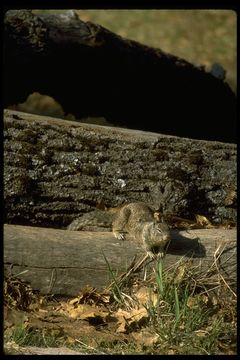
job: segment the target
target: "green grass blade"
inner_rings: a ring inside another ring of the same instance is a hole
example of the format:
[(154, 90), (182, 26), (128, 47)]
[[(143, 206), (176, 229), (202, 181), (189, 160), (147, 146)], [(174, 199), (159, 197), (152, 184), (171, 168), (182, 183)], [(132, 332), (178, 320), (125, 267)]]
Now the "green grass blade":
[(163, 280), (163, 274), (162, 259), (159, 259), (157, 262), (156, 270), (155, 275), (156, 273), (156, 280), (158, 288), (158, 293), (161, 295), (163, 295), (164, 291)]
[(179, 299), (178, 295), (177, 288), (175, 285), (174, 289), (175, 305), (175, 316), (176, 322), (177, 324), (180, 318), (180, 312)]
[(109, 262), (106, 257), (104, 253), (102, 251), (104, 259), (106, 263), (110, 274), (113, 281), (114, 286), (113, 287), (113, 296), (116, 301), (120, 303), (123, 303), (124, 301), (123, 297), (115, 276), (109, 263)]

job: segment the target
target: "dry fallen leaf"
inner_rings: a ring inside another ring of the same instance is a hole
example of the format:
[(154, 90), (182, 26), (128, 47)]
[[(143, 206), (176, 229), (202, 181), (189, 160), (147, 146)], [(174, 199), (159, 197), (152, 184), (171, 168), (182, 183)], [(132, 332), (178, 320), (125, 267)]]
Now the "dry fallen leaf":
[(159, 339), (159, 335), (152, 333), (146, 329), (143, 330), (139, 332), (132, 332), (132, 335), (135, 340), (143, 346), (151, 346), (155, 344), (156, 344)]
[(79, 297), (76, 298), (72, 299), (69, 301), (69, 303), (70, 305), (74, 305), (79, 303)]
[(158, 298), (157, 294), (152, 292), (150, 293), (148, 288), (146, 287), (141, 287), (136, 293), (135, 295), (140, 305), (145, 305), (151, 302), (154, 307), (157, 304)]
[(214, 227), (208, 219), (204, 216), (197, 214), (195, 216), (197, 224), (206, 228), (212, 228)]
[(130, 323), (135, 322), (140, 322), (143, 318), (147, 318), (148, 317), (148, 313), (146, 308), (144, 307), (139, 308), (141, 309), (134, 309), (130, 311)]
[(145, 307), (142, 307), (138, 309), (133, 309), (129, 311), (127, 311), (122, 309), (118, 309), (118, 310), (115, 314), (115, 316), (118, 320), (118, 325), (117, 332), (125, 332), (130, 325), (140, 325), (141, 322), (148, 318), (148, 313)]
[(197, 330), (193, 332), (199, 337), (204, 337), (208, 335), (209, 335), (208, 331), (204, 330)]
[(176, 354), (176, 350), (170, 349), (169, 349), (167, 354), (170, 355), (175, 355)]
[(81, 304), (85, 303), (92, 304), (100, 305), (101, 304), (107, 304), (109, 303), (110, 295), (109, 291), (105, 290), (106, 291), (99, 292), (97, 289), (90, 286), (86, 286), (85, 289), (84, 287), (78, 297), (75, 298), (70, 300), (69, 303), (73, 305), (78, 303)]
[(101, 317), (104, 321), (109, 314), (108, 310), (98, 308), (92, 305), (93, 306), (86, 304), (78, 304), (77, 306), (73, 306), (70, 304), (63, 304), (61, 308), (59, 310), (60, 312), (73, 318), (77, 318), (83, 320), (87, 320), (91, 318)]
[(171, 215), (166, 216), (166, 219), (169, 225), (171, 225), (172, 228), (183, 229), (190, 230), (188, 229), (198, 228), (199, 226), (195, 221), (187, 219), (177, 216), (173, 215), (169, 214)]
[(209, 297), (207, 295), (203, 294), (201, 295), (201, 299), (206, 305), (209, 301)]
[(189, 296), (187, 301), (187, 305), (190, 309), (194, 307), (198, 306), (198, 299), (196, 297), (190, 296)]
[(115, 313), (115, 317), (118, 319), (117, 326), (118, 326), (116, 332), (119, 333), (123, 333), (125, 332), (127, 327), (127, 323), (126, 319), (129, 315), (130, 314), (126, 311), (121, 309), (117, 309), (119, 310)]
[(174, 283), (180, 283), (184, 277), (184, 276), (186, 272), (187, 264), (185, 264), (178, 266), (178, 267), (176, 271), (176, 274), (174, 279)]

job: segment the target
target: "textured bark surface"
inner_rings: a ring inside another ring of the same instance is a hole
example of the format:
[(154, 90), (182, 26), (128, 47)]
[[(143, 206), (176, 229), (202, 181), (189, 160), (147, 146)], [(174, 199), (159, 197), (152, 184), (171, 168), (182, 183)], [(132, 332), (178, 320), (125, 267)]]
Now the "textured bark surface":
[[(116, 240), (110, 232), (87, 232), (81, 231), (77, 232), (62, 230), (37, 228), (14, 225), (4, 225), (4, 266), (14, 274), (18, 274), (18, 278), (29, 281), (34, 290), (39, 290), (45, 294), (77, 295), (84, 286), (89, 285), (100, 289), (109, 285), (112, 280), (104, 255), (107, 259), (113, 272), (120, 274), (126, 271), (136, 254), (145, 254), (140, 245), (129, 239), (125, 241)], [(217, 280), (220, 273), (228, 281), (236, 283), (236, 230), (212, 229), (203, 229), (201, 230), (183, 231), (179, 232), (175, 230), (171, 234), (172, 240), (169, 246), (167, 254), (164, 259), (164, 268), (176, 264), (182, 256), (191, 259), (193, 266), (198, 265), (200, 270), (205, 274), (209, 271), (209, 276), (216, 271)]]
[(216, 140), (227, 142), (236, 142), (236, 97), (226, 82), (222, 81), (203, 69), (175, 56), (121, 37), (96, 24), (84, 22), (76, 16), (64, 15), (35, 15), (29, 10), (12, 10), (5, 13), (4, 26), (4, 106), (24, 101), (29, 94), (36, 92), (51, 96), (61, 104), (65, 112), (74, 114), (78, 118), (93, 116), (105, 117), (110, 123), (123, 125), (127, 127), (192, 138)]
[(4, 197), (5, 203), (4, 222), (17, 224), (59, 228), (65, 228), (76, 218), (96, 208), (96, 204), (101, 201), (109, 207), (121, 205), (126, 202), (143, 201), (156, 210), (160, 208), (167, 214), (173, 214), (191, 219), (197, 214), (205, 215), (210, 220), (216, 223), (232, 222), (236, 224), (237, 204), (236, 186), (236, 145), (217, 142), (200, 141), (162, 135), (154, 133), (84, 124), (6, 110), (4, 114)]

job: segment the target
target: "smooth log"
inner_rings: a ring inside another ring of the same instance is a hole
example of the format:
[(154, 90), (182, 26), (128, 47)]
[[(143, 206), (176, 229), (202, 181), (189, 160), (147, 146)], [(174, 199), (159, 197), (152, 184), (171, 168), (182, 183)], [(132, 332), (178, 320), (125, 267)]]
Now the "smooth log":
[[(101, 289), (109, 285), (112, 280), (104, 255), (107, 259), (115, 275), (125, 272), (130, 265), (135, 255), (145, 254), (140, 245), (131, 240), (119, 241), (110, 232), (99, 232), (71, 231), (12, 225), (5, 224), (4, 229), (4, 267), (19, 278), (29, 282), (34, 289), (46, 294), (77, 295), (84, 286), (89, 285)], [(168, 252), (164, 259), (164, 269), (175, 265), (183, 257), (191, 259), (192, 265), (199, 266), (198, 270), (202, 270), (205, 275), (211, 268), (213, 272), (217, 270), (217, 277), (221, 274), (227, 281), (236, 282), (236, 229), (229, 230), (219, 229), (202, 229), (187, 231), (172, 231), (172, 241), (169, 247)]]
[(236, 142), (236, 96), (226, 82), (217, 78), (200, 66), (196, 66), (183, 59), (158, 49), (147, 46), (131, 40), (125, 39), (94, 23), (82, 21), (76, 14), (35, 14), (29, 10), (11, 10), (5, 13), (4, 24), (4, 106), (22, 102), (33, 92), (51, 96), (62, 105), (65, 112), (73, 114), (79, 119), (83, 117), (105, 117), (110, 123), (138, 129), (193, 138), (214, 140), (226, 142)]

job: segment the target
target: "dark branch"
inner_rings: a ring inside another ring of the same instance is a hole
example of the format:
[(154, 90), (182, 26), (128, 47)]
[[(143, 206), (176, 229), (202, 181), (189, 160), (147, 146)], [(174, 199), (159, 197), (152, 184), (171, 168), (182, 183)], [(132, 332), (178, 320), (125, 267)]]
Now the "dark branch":
[(37, 16), (28, 11), (8, 11), (5, 16), (4, 49), (5, 73), (5, 97), (4, 102), (5, 106), (24, 101), (27, 96), (35, 91), (52, 96), (63, 106), (65, 112), (74, 114), (78, 118), (89, 116), (103, 116), (112, 123), (134, 128), (187, 137), (232, 142), (236, 142), (236, 97), (227, 83), (207, 72), (202, 67), (197, 67), (182, 59), (164, 52), (121, 37), (98, 25), (80, 20), (77, 16), (61, 15), (45, 15)]

